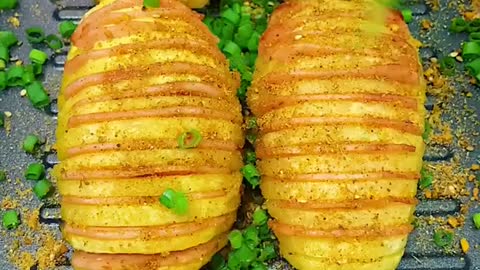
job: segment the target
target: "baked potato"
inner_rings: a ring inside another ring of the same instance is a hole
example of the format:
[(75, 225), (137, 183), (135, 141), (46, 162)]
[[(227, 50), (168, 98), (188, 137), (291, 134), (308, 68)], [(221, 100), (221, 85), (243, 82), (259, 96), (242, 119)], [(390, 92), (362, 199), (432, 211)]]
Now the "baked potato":
[[(86, 14), (72, 37), (72, 45), (65, 67), (61, 92), (58, 98), (59, 111), (56, 148), (60, 162), (52, 172), (57, 181), (61, 199), (64, 238), (76, 249), (72, 262), (73, 268), (81, 270), (109, 270), (198, 269), (208, 261), (212, 255), (227, 243), (226, 236), (235, 220), (240, 198), (242, 157), (240, 151), (244, 143), (241, 108), (235, 94), (239, 84), (239, 75), (230, 72), (227, 60), (217, 48), (217, 40), (203, 24), (199, 16), (182, 3), (174, 0), (162, 0), (160, 8), (143, 8), (143, 0), (103, 1)], [(189, 203), (186, 213), (177, 213), (158, 200), (168, 189), (186, 197)], [(193, 139), (198, 145), (190, 145)]]
[(425, 87), (418, 55), (418, 42), (411, 37), (400, 13), (380, 7), (375, 0), (292, 0), (283, 4), (273, 13), (268, 27), (261, 39), (253, 82), (248, 94), (248, 103), (260, 126), (256, 145), (258, 168), (262, 176), (261, 187), (269, 212), (274, 219), (271, 226), (279, 241), (281, 254), (297, 269), (350, 270), (392, 270), (396, 268), (404, 252), (416, 203), (415, 197), (424, 148), (423, 143)]

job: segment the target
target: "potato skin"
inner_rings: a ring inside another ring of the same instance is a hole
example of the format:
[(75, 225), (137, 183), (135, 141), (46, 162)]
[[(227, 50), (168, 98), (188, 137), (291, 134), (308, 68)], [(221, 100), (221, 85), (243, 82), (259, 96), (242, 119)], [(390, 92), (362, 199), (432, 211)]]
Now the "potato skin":
[[(212, 255), (226, 244), (226, 236), (235, 220), (240, 200), (242, 157), (240, 151), (244, 142), (241, 108), (235, 94), (239, 81), (238, 74), (230, 72), (228, 63), (216, 46), (217, 40), (202, 23), (199, 16), (181, 3), (174, 0), (161, 0), (161, 8), (143, 9), (143, 0), (105, 0), (88, 12), (72, 37), (72, 47), (68, 55), (60, 96), (56, 147), (60, 162), (53, 170), (62, 198), (63, 235), (76, 251), (72, 263), (75, 269), (88, 270), (109, 270), (200, 269)], [(185, 193), (189, 201), (189, 210), (185, 215), (179, 215), (159, 203), (159, 197), (169, 188)], [(180, 149), (177, 139), (180, 135), (193, 129), (203, 135), (200, 145), (193, 149)], [(192, 5), (199, 5), (205, 1), (188, 1)]]
[(261, 189), (273, 220), (271, 226), (279, 240), (281, 253), (296, 269), (305, 270), (317, 269), (332, 270), (394, 270), (403, 255), (416, 203), (415, 197), (424, 148), (423, 140), (425, 88), (418, 56), (418, 43), (410, 35), (399, 13), (379, 7), (374, 0), (349, 1), (345, 0), (294, 0), (283, 3), (272, 15), (269, 26), (261, 39), (254, 80), (248, 94), (248, 103), (257, 120), (260, 133), (256, 143), (259, 170), (262, 176)]

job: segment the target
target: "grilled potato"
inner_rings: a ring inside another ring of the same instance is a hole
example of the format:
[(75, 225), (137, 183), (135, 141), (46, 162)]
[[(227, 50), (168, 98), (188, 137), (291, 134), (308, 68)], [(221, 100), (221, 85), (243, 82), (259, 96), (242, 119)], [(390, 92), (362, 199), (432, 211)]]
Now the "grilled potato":
[(293, 0), (282, 4), (273, 14), (268, 28), (261, 40), (253, 83), (248, 93), (248, 103), (257, 120), (260, 132), (256, 145), (259, 169), (262, 175), (261, 189), (270, 213), (274, 219), (271, 226), (279, 240), (282, 255), (297, 269), (350, 270), (391, 270), (396, 268), (404, 252), (416, 202), (415, 198), (424, 149), (423, 141), (425, 88), (418, 56), (418, 42), (413, 39), (399, 13), (379, 8), (376, 0)]
[[(83, 19), (72, 38), (72, 45), (65, 67), (62, 89), (59, 98), (59, 112), (56, 147), (60, 162), (53, 170), (62, 198), (62, 217), (65, 222), (63, 229), (64, 237), (76, 251), (72, 263), (76, 270), (109, 270), (198, 269), (208, 261), (212, 255), (226, 244), (226, 235), (235, 220), (240, 197), (242, 157), (240, 151), (244, 143), (241, 109), (235, 94), (239, 84), (239, 75), (229, 71), (228, 63), (217, 47), (217, 40), (202, 23), (199, 16), (181, 3), (174, 0), (161, 0), (161, 8), (143, 9), (143, 0), (107, 0), (91, 10)], [(168, 189), (184, 193), (189, 201), (187, 214), (176, 213), (159, 202), (159, 197)], [(179, 136), (193, 130), (201, 134), (201, 143), (191, 150), (180, 148)]]

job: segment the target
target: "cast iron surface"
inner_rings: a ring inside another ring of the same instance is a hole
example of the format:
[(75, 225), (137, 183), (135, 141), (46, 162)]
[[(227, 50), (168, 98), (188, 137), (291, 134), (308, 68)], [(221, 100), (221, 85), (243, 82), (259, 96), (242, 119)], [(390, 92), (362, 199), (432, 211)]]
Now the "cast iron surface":
[[(46, 112), (34, 109), (29, 103), (27, 99), (20, 96), (20, 89), (13, 89), (0, 93), (0, 112), (7, 111), (12, 112), (11, 123), (12, 131), (7, 135), (4, 129), (0, 129), (0, 169), (7, 169), (10, 179), (22, 179), (18, 181), (0, 185), (0, 200), (13, 193), (21, 185), (32, 185), (23, 179), (23, 172), (27, 165), (37, 160), (33, 157), (21, 151), (20, 143), (27, 134), (35, 133), (53, 143), (56, 118), (56, 109), (55, 102)], [(471, 218), (467, 218), (466, 224), (455, 232), (457, 240), (464, 237), (469, 240), (471, 251), (466, 255), (461, 253), (459, 249), (448, 256), (432, 243), (433, 227), (415, 231), (411, 236), (407, 247), (407, 251), (398, 269), (405, 270), (480, 270), (480, 250), (474, 247), (480, 244), (480, 231), (474, 229)], [(21, 26), (15, 30), (24, 44), (14, 50), (13, 55), (26, 60), (31, 47), (24, 38), (23, 29), (33, 26), (41, 26), (48, 33), (56, 33), (58, 23), (63, 20), (73, 20), (78, 21), (87, 10), (94, 5), (93, 0), (20, 0), (20, 6), (16, 11), (0, 13), (0, 30), (13, 29), (6, 19), (16, 12), (20, 15)], [(462, 36), (449, 34), (447, 29), (450, 19), (458, 15), (455, 8), (447, 8), (447, 1), (441, 0), (441, 10), (435, 13), (422, 1), (416, 1), (410, 5), (414, 13), (415, 22), (410, 25), (413, 34), (423, 42), (430, 43), (432, 47), (420, 50), (422, 58), (425, 62), (432, 56), (442, 57), (458, 47)], [(453, 104), (461, 111), (465, 104), (474, 108), (473, 118), (464, 118), (462, 126), (467, 128), (467, 133), (479, 132), (478, 119), (480, 112), (479, 88), (472, 87), (465, 83), (457, 83), (457, 89), (472, 88), (473, 98), (467, 99), (456, 91)], [(37, 199), (21, 202), (22, 206), (34, 208), (41, 204), (40, 221), (44, 227), (59, 235), (59, 211), (56, 195), (46, 201), (40, 203)], [(416, 216), (441, 216), (454, 215), (459, 213), (462, 200), (429, 200), (420, 202), (416, 212)], [(65, 47), (62, 52), (51, 56), (45, 69), (45, 74), (42, 79), (52, 98), (56, 97), (61, 79), (63, 65), (68, 47)], [(429, 148), (424, 159), (434, 162), (449, 162), (454, 154), (459, 156), (463, 166), (468, 167), (480, 159), (479, 150), (467, 153), (459, 149), (443, 149), (439, 151)], [(14, 239), (1, 232), (0, 247), (0, 270), (16, 269), (8, 263), (7, 252)], [(436, 25), (426, 38), (419, 38), (419, 21), (429, 18)], [(51, 153), (42, 157), (45, 164), (51, 168), (56, 162), (55, 154)], [(271, 269), (292, 269), (283, 261), (279, 260), (271, 264)], [(470, 214), (480, 211), (478, 204), (474, 204), (470, 209)], [(430, 111), (434, 106), (431, 99), (426, 106)], [(67, 264), (56, 268), (64, 270), (71, 269)], [(21, 247), (26, 250), (35, 248), (35, 246)]]

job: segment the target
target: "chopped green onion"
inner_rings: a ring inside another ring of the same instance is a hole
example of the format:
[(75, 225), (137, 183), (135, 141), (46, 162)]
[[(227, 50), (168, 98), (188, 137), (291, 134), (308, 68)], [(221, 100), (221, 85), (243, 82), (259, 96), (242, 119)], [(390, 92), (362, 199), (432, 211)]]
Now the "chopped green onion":
[(23, 85), (23, 81), (22, 78), (24, 71), (24, 70), (22, 66), (11, 66), (7, 71), (7, 85), (10, 86), (19, 86)]
[(255, 226), (251, 225), (244, 230), (243, 235), (245, 242), (249, 247), (253, 249), (257, 247), (260, 243), (261, 241), (258, 234), (259, 234), (258, 230)]
[(224, 40), (232, 40), (234, 35), (235, 26), (233, 24), (226, 22), (228, 23), (225, 23), (222, 29), (221, 39)]
[(257, 135), (255, 133), (249, 132), (246, 136), (247, 141), (251, 144), (254, 145), (256, 141), (257, 137)]
[(160, 197), (159, 199), (160, 203), (169, 209), (172, 209), (175, 213), (179, 215), (183, 215), (187, 213), (188, 211), (188, 200), (185, 194), (181, 192), (175, 192), (175, 191), (171, 189), (167, 189)]
[(8, 85), (7, 80), (7, 76), (6, 72), (2, 71), (0, 71), (0, 91), (6, 89), (7, 85)]
[(433, 174), (425, 169), (423, 166), (420, 173), (421, 175), (421, 177), (419, 183), (419, 185), (420, 189), (424, 189), (432, 185), (433, 181)]
[(2, 219), (2, 223), (4, 228), (9, 230), (17, 228), (19, 226), (20, 222), (17, 211), (13, 210), (7, 210), (3, 215)]
[(258, 186), (260, 182), (260, 175), (256, 167), (252, 164), (246, 164), (241, 170), (242, 173), (244, 177), (250, 185), (254, 188)]
[(235, 13), (240, 14), (242, 9), (240, 3), (236, 2), (238, 3), (233, 3), (232, 8), (232, 9)]
[(48, 58), (48, 56), (45, 52), (35, 49), (34, 49), (30, 52), (29, 57), (32, 62), (32, 63), (36, 63), (42, 65), (45, 63)]
[(221, 36), (222, 32), (222, 30), (225, 24), (220, 20), (216, 20), (212, 23), (211, 27), (211, 31), (217, 36)]
[(6, 61), (5, 60), (1, 60), (0, 58), (0, 70), (5, 70), (6, 66)]
[(238, 34), (237, 32), (239, 39), (241, 39), (244, 43), (248, 43), (248, 41), (254, 32), (254, 29), (252, 24), (250, 23), (241, 25), (240, 26), (238, 29)]
[(468, 23), (462, 18), (454, 18), (452, 21), (449, 29), (451, 32), (458, 33), (466, 31), (468, 27)]
[(10, 56), (9, 49), (5, 46), (0, 45), (0, 59), (6, 61), (4, 62), (8, 62), (10, 58)]
[(43, 72), (43, 66), (39, 64), (33, 63), (32, 65), (33, 69), (33, 73), (36, 75), (41, 75)]
[(27, 65), (29, 66), (25, 66), (23, 75), (22, 77), (23, 85), (28, 85), (35, 81), (35, 76), (33, 68), (33, 65)]
[(235, 43), (231, 41), (228, 41), (225, 45), (223, 49), (224, 52), (231, 56), (241, 55), (241, 48)]
[(245, 55), (246, 61), (248, 66), (250, 67), (254, 67), (256, 61), (257, 55), (257, 53), (252, 51), (245, 53)]
[(407, 24), (413, 21), (413, 14), (411, 9), (402, 9), (401, 12), (402, 16), (404, 20)]
[(222, 12), (221, 17), (227, 20), (237, 26), (240, 21), (240, 14), (236, 12), (232, 9), (228, 8)]
[(18, 40), (14, 33), (10, 31), (0, 31), (0, 45), (4, 46), (8, 48), (9, 48), (18, 43)]
[(259, 42), (260, 38), (260, 35), (256, 32), (254, 32), (248, 41), (247, 48), (252, 52), (256, 52), (258, 49)]
[(275, 245), (272, 243), (267, 243), (261, 250), (259, 258), (259, 261), (267, 261), (273, 259), (277, 257), (277, 254), (275, 250)]
[(46, 36), (45, 41), (49, 48), (50, 48), (55, 51), (60, 49), (63, 47), (63, 43), (61, 39), (57, 36), (53, 34)]
[(440, 247), (445, 247), (450, 246), (453, 242), (453, 232), (441, 229), (435, 232), (433, 238), (435, 244)]
[(238, 230), (234, 230), (232, 231), (231, 231), (228, 237), (228, 238), (233, 249), (237, 249), (241, 247), (243, 242), (243, 237), (242, 233)]
[(440, 63), (440, 71), (443, 73), (441, 74), (447, 75), (449, 76), (454, 75), (456, 63), (456, 60), (452, 57), (445, 57), (441, 59), (439, 65)]
[(6, 171), (2, 170), (0, 170), (0, 182), (6, 181), (7, 179), (7, 175)]
[(202, 136), (198, 130), (193, 129), (191, 130), (183, 133), (179, 136), (177, 140), (179, 148), (183, 149), (187, 149), (196, 148), (200, 144), (202, 140)]
[(39, 108), (43, 108), (50, 104), (50, 100), (48, 95), (43, 86), (40, 82), (36, 81), (35, 81), (26, 87), (27, 93), (27, 95), (34, 107)]
[(62, 37), (67, 39), (71, 37), (76, 29), (77, 25), (74, 22), (70, 21), (62, 21), (58, 26), (59, 33), (60, 33)]
[(257, 122), (255, 117), (248, 117), (246, 120), (246, 128), (249, 129), (253, 129), (257, 128)]
[(477, 32), (480, 31), (480, 19), (474, 19), (474, 20), (468, 23), (467, 31), (471, 33), (473, 32)]
[(28, 42), (32, 44), (38, 44), (44, 42), (45, 38), (45, 34), (42, 28), (38, 27), (32, 27), (25, 30)]
[(33, 191), (37, 198), (42, 199), (46, 197), (50, 192), (52, 188), (52, 184), (47, 180), (44, 179), (37, 182), (36, 183), (33, 188)]
[(425, 120), (424, 129), (424, 133), (423, 131), (422, 137), (424, 140), (425, 142), (428, 139), (432, 130), (430, 123), (428, 120)]
[(8, 10), (16, 8), (17, 4), (18, 6), (18, 1), (16, 0), (1, 0), (0, 3), (0, 10)]
[(214, 270), (224, 270), (226, 266), (226, 263), (224, 257), (218, 253), (216, 253), (212, 258), (210, 262), (209, 263), (209, 268), (207, 269)]
[(43, 165), (39, 163), (33, 163), (29, 165), (25, 173), (25, 178), (28, 180), (35, 180), (35, 181), (39, 180), (43, 177), (45, 176), (45, 169)]
[(480, 32), (474, 32), (469, 34), (469, 39), (470, 41), (474, 41), (479, 42), (480, 40)]
[[(256, 259), (257, 255), (255, 251), (246, 245), (242, 245), (241, 247), (233, 251), (230, 255), (231, 255), (238, 258), (239, 261), (243, 264), (249, 265), (250, 264)], [(235, 269), (237, 268), (232, 268)]]
[(160, 0), (144, 0), (143, 2), (143, 6), (146, 8), (156, 8), (160, 7)]
[(36, 147), (41, 143), (39, 137), (35, 135), (31, 134), (24, 139), (23, 144), (23, 148), (25, 152), (30, 153), (34, 153)]
[(259, 208), (257, 209), (256, 209), (253, 215), (253, 224), (258, 225), (264, 225), (268, 221), (268, 217), (265, 211)]
[(249, 149), (247, 149), (245, 153), (245, 162), (248, 163), (255, 164), (256, 162), (256, 153), (253, 151)]
[(476, 229), (480, 229), (480, 213), (475, 213), (473, 216), (473, 221), (476, 228)]
[(478, 74), (480, 74), (480, 58), (478, 58), (466, 64), (465, 68), (469, 71), (470, 75), (475, 76)]
[(476, 42), (466, 42), (463, 44), (462, 51), (462, 56), (464, 60), (469, 61), (477, 58), (480, 57), (480, 44)]
[(207, 25), (208, 28), (211, 29), (212, 24), (214, 21), (215, 20), (214, 17), (213, 17), (209, 15), (208, 15), (204, 17), (203, 22), (206, 26)]

